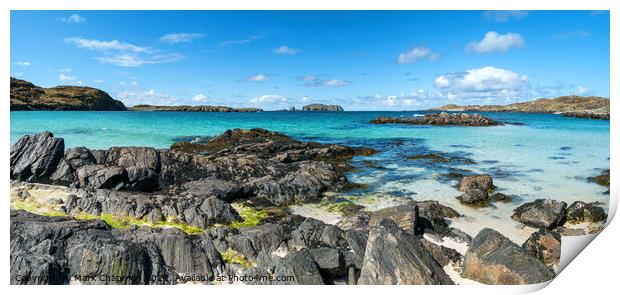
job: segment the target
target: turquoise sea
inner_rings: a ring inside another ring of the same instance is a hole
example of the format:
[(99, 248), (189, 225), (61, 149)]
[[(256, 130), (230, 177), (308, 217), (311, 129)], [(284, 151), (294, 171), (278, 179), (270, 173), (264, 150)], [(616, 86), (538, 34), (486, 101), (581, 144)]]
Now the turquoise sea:
[[(541, 198), (564, 200), (568, 203), (578, 200), (608, 203), (607, 189), (587, 181), (587, 177), (599, 174), (601, 169), (609, 169), (610, 141), (610, 121), (568, 118), (552, 114), (481, 113), (499, 121), (518, 123), (495, 127), (442, 127), (391, 125), (373, 125), (368, 122), (378, 116), (415, 116), (426, 112), (271, 112), (249, 113), (137, 112), (37, 112), (10, 112), (11, 144), (21, 136), (47, 130), (64, 139), (67, 147), (84, 146), (91, 148), (107, 148), (113, 146), (146, 146), (165, 148), (178, 141), (217, 135), (228, 129), (258, 127), (285, 133), (298, 139), (370, 147), (382, 152), (374, 156), (355, 159), (355, 165), (362, 168), (348, 175), (351, 181), (370, 184), (369, 190), (356, 193), (386, 200), (374, 206), (385, 206), (395, 199), (412, 198), (417, 200), (434, 199), (452, 206), (483, 223), (485, 218), (509, 219), (510, 212), (521, 202)], [(501, 193), (518, 196), (517, 202), (492, 208), (475, 209), (463, 207), (453, 198), (460, 194), (454, 187), (454, 182), (441, 175), (461, 170), (471, 173), (489, 173)], [(407, 159), (408, 156), (436, 152), (473, 159), (477, 164), (438, 164), (425, 161)]]

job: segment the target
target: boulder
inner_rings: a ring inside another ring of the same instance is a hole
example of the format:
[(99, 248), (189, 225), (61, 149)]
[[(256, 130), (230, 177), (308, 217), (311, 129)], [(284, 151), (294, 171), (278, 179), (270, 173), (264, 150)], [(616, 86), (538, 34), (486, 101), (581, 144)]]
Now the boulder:
[(567, 222), (574, 223), (590, 222), (593, 223), (603, 222), (607, 220), (607, 215), (602, 207), (597, 206), (596, 203), (587, 203), (580, 201), (576, 201), (570, 205), (567, 209)]
[(443, 235), (448, 232), (448, 223), (446, 222), (446, 218), (455, 218), (463, 216), (452, 208), (440, 204), (436, 201), (429, 200), (425, 201), (416, 202), (418, 209), (417, 229), (415, 233), (420, 234), (425, 231), (430, 230), (438, 234)]
[(452, 262), (453, 263), (458, 263), (462, 258), (461, 254), (455, 250), (450, 248), (444, 247), (445, 246), (435, 244), (425, 239), (420, 239), (421, 244), (431, 255), (440, 266), (443, 267), (447, 265)]
[(390, 284), (439, 285), (452, 284), (454, 283), (433, 258), (422, 246), (416, 237), (400, 229), (394, 221), (389, 219), (384, 219), (376, 225), (371, 227), (365, 253), (364, 260), (358, 284)]
[(378, 225), (382, 220), (386, 219), (390, 219), (394, 221), (399, 227), (410, 234), (414, 234), (417, 225), (418, 211), (418, 205), (401, 205), (399, 206), (389, 207), (376, 211), (372, 212), (370, 220), (368, 226), (372, 227)]
[(488, 193), (493, 191), (495, 187), (494, 188), (493, 182), (491, 176), (484, 174), (480, 175), (476, 175), (464, 176), (460, 181), (458, 187), (459, 191), (465, 192), (470, 189), (479, 189), (487, 192)]
[(325, 228), (325, 225), (322, 221), (311, 218), (306, 218), (299, 226), (299, 227), (291, 232), (291, 246), (299, 249), (304, 248), (313, 248), (318, 247), (321, 243), (321, 237)]
[(534, 233), (526, 240), (522, 246), (523, 248), (550, 268), (559, 267), (561, 251), (561, 235), (554, 231), (550, 231), (546, 229), (541, 229)]
[(479, 232), (473, 240), (465, 255), (461, 275), (465, 278), (471, 279), (486, 284), (499, 285), (534, 284), (548, 281), (554, 278), (554, 274), (548, 267), (525, 250), (496, 231), (488, 228), (485, 228)]
[(80, 187), (84, 188), (109, 189), (118, 190), (125, 187), (129, 181), (128, 178), (127, 172), (124, 168), (118, 167), (110, 167), (96, 164), (94, 165), (87, 165), (80, 167), (77, 171), (77, 177)]
[(516, 208), (512, 217), (513, 219), (531, 227), (551, 229), (563, 225), (566, 219), (566, 213), (567, 203), (549, 199), (538, 199), (532, 202), (526, 203)]
[(337, 249), (324, 247), (317, 248), (311, 249), (308, 252), (314, 261), (317, 265), (326, 282), (333, 282), (334, 279), (343, 277), (347, 274), (348, 270), (346, 267), (343, 253)]
[(463, 194), (457, 197), (457, 198), (461, 203), (472, 206), (484, 206), (488, 205), (489, 201), (489, 196), (487, 191), (480, 189), (466, 189)]
[(14, 180), (33, 182), (48, 183), (50, 175), (55, 171), (64, 154), (64, 140), (61, 138), (55, 138), (53, 134), (49, 132), (43, 132), (36, 135), (27, 135), (20, 138), (16, 143), (11, 146), (10, 153), (10, 178)]
[(289, 285), (322, 285), (324, 284), (318, 268), (316, 264), (307, 250), (302, 250), (300, 251), (293, 251), (286, 255), (286, 256), (279, 260), (276, 266), (274, 276), (293, 278), (289, 281), (274, 281), (274, 284)]

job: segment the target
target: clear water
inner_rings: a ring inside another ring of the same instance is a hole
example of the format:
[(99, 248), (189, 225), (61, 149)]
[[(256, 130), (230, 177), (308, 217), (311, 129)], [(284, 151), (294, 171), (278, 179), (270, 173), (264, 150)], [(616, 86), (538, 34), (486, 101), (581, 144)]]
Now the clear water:
[[(369, 184), (370, 190), (358, 193), (373, 196), (385, 201), (373, 205), (380, 207), (390, 204), (394, 198), (433, 199), (452, 206), (480, 224), (496, 220), (508, 220), (512, 211), (520, 202), (541, 198), (550, 198), (572, 202), (576, 200), (608, 202), (607, 189), (586, 181), (587, 177), (592, 176), (609, 167), (610, 144), (609, 121), (569, 118), (550, 114), (487, 113), (483, 115), (505, 122), (518, 122), (526, 125), (509, 125), (494, 127), (440, 127), (368, 124), (370, 120), (378, 116), (411, 116), (425, 112), (344, 112), (340, 113), (318, 112), (203, 113), (154, 112), (11, 112), (11, 144), (21, 136), (47, 130), (64, 139), (67, 147), (84, 146), (91, 148), (107, 148), (113, 146), (148, 146), (164, 148), (181, 139), (217, 135), (230, 128), (251, 128), (258, 127), (282, 132), (299, 139), (372, 147), (382, 152), (374, 156), (356, 159), (358, 166), (363, 167), (362, 161), (371, 161), (381, 168), (364, 168), (348, 175), (350, 180)], [(520, 197), (520, 201), (509, 204), (497, 204), (497, 208), (472, 209), (459, 204), (454, 197), (460, 194), (454, 187), (454, 183), (440, 177), (451, 169), (466, 169), (473, 172), (491, 174), (500, 192)], [(440, 152), (472, 159), (477, 163), (472, 165), (439, 165), (421, 161), (408, 160), (407, 156), (431, 152)], [(512, 229), (517, 224), (507, 221), (497, 224)], [(479, 227), (469, 229), (475, 234)]]

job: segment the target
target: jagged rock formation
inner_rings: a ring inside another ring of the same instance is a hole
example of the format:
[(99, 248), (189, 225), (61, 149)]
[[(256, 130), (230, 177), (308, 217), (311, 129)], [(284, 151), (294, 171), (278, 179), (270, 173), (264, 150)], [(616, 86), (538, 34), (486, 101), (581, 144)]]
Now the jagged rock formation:
[(397, 118), (381, 116), (371, 121), (372, 124), (396, 124), (419, 125), (450, 126), (493, 126), (502, 125), (502, 123), (496, 121), (478, 114), (469, 114), (463, 113), (451, 114), (444, 112), (441, 113), (427, 114), (421, 117), (399, 117)]
[(461, 106), (453, 104), (449, 104), (438, 108), (430, 109), (434, 111), (466, 111), (489, 112), (517, 112), (540, 113), (561, 113), (565, 116), (574, 117), (609, 120), (610, 108), (610, 102), (609, 98), (597, 97), (592, 96), (588, 97), (578, 96), (562, 96), (553, 99), (541, 98), (533, 101), (509, 104), (510, 105), (479, 105)]
[(316, 104), (310, 104), (302, 107), (302, 111), (327, 111), (340, 112), (344, 111), (342, 107), (338, 105), (334, 105)]
[(141, 104), (128, 108), (132, 111), (159, 111), (182, 112), (259, 112), (264, 110), (257, 108), (235, 108), (223, 106), (213, 106), (203, 105), (193, 106), (187, 105), (171, 106), (167, 106), (147, 105)]
[(548, 199), (537, 199), (535, 201), (523, 204), (515, 209), (512, 218), (529, 226), (537, 228), (553, 229), (564, 224), (566, 220), (566, 212), (567, 204), (564, 202)]
[(84, 111), (88, 110), (107, 111), (124, 111), (126, 109), (123, 103), (114, 99), (104, 91), (89, 87), (67, 86), (60, 86), (49, 88), (42, 88), (29, 82), (11, 77), (10, 82), (10, 111), (17, 111), (42, 110), (80, 110)]
[(472, 242), (465, 256), (461, 275), (466, 278), (472, 279), (487, 284), (532, 284), (544, 282), (553, 279), (554, 274), (548, 267), (525, 250), (502, 235), (498, 232), (489, 228), (485, 228), (479, 232)]

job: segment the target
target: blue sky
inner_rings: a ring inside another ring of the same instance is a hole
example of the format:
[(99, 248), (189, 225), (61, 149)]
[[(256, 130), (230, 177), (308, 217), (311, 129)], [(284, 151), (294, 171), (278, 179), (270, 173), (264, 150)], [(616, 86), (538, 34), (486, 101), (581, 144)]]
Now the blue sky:
[(609, 12), (582, 11), (255, 11), (12, 11), (11, 16), (11, 75), (45, 87), (60, 85), (84, 85), (103, 89), (127, 105), (144, 103), (162, 105), (197, 104), (242, 107), (259, 107), (270, 110), (313, 103), (341, 104), (346, 110), (416, 110), (450, 103), (465, 104), (499, 104), (571, 94), (609, 96)]

